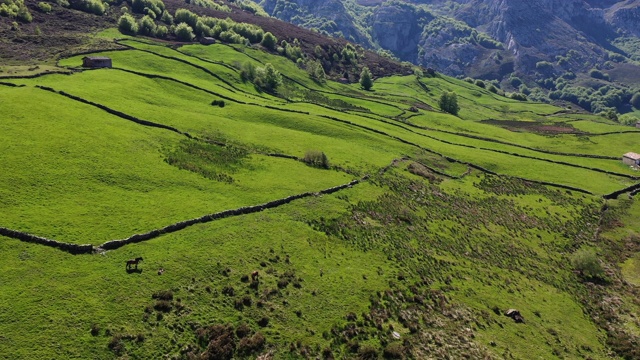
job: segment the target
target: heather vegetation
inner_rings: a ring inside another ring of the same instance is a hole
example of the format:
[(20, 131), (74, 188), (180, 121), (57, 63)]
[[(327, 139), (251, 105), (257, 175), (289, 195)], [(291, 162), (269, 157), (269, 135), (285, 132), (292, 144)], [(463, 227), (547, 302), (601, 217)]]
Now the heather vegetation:
[[(201, 15), (194, 7), (146, 0), (113, 18), (115, 28), (95, 36), (105, 42), (89, 54), (111, 58), (112, 68), (88, 70), (82, 66), (86, 52), (57, 59), (56, 68), (0, 66), (0, 164), (0, 332), (0, 354), (11, 354), (12, 359), (84, 358), (262, 359), (589, 358), (637, 358), (640, 338), (637, 262), (640, 249), (637, 199), (638, 171), (620, 162), (621, 154), (637, 150), (639, 132), (608, 118), (537, 102), (525, 79), (511, 77), (510, 86), (489, 80), (457, 79), (420, 66), (382, 75), (372, 55), (356, 46), (309, 46), (292, 34), (285, 38), (251, 24)], [(218, 42), (204, 46), (190, 40), (217, 33)], [(88, 251), (73, 255), (67, 248), (87, 243)], [(163, 41), (152, 39), (160, 27), (168, 28)]]

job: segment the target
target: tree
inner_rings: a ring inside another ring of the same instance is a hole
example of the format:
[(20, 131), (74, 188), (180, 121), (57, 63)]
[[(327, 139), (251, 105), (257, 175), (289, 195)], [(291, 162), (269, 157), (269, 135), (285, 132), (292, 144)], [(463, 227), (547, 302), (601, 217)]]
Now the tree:
[(154, 21), (149, 15), (145, 15), (139, 20), (138, 25), (138, 33), (142, 35), (149, 36), (154, 35), (156, 31), (156, 25)]
[(272, 64), (268, 63), (263, 67), (257, 68), (254, 81), (257, 86), (268, 91), (272, 91), (282, 84), (282, 77), (280, 73), (275, 68)]
[(371, 89), (373, 85), (373, 82), (371, 73), (368, 67), (364, 66), (361, 73), (359, 82), (362, 88), (367, 91)]
[(640, 93), (635, 93), (631, 99), (630, 104), (635, 108), (639, 110), (640, 110)]
[(595, 253), (591, 250), (587, 249), (580, 249), (574, 253), (571, 257), (571, 262), (575, 269), (579, 271), (581, 275), (591, 278), (602, 278), (604, 274), (604, 270), (602, 266), (597, 258)]
[(175, 34), (178, 39), (178, 40), (185, 41), (191, 41), (195, 36), (193, 33), (193, 28), (185, 23), (181, 23), (176, 26), (175, 30)]
[(274, 50), (276, 48), (277, 42), (277, 38), (270, 32), (266, 32), (263, 37), (261, 43), (264, 47), (270, 50)]
[(120, 32), (124, 34), (135, 35), (138, 31), (138, 26), (134, 17), (128, 13), (121, 16), (118, 21), (118, 28)]
[(439, 106), (441, 110), (453, 115), (457, 115), (460, 109), (458, 104), (457, 97), (456, 93), (452, 92), (446, 92), (446, 91), (442, 93), (439, 102)]
[(246, 81), (253, 81), (255, 77), (256, 73), (256, 71), (255, 67), (252, 63), (247, 61), (242, 64), (240, 70), (240, 75), (243, 82)]
[(323, 67), (320, 61), (318, 60), (314, 60), (316, 61), (308, 61), (306, 65), (306, 68), (307, 72), (311, 78), (320, 83), (324, 82), (326, 78), (326, 75)]

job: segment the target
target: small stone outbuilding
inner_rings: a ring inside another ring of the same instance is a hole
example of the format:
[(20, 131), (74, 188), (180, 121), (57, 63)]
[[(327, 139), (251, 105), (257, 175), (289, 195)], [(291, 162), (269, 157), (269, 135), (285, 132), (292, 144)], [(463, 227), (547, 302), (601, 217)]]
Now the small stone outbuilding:
[(636, 124), (636, 128), (640, 128), (640, 122), (639, 120)]
[(112, 62), (111, 58), (107, 57), (89, 56), (85, 56), (87, 57), (83, 57), (83, 67), (88, 68), (111, 68), (112, 66)]
[(635, 152), (631, 152), (624, 154), (622, 158), (622, 162), (626, 165), (638, 167), (640, 167), (640, 154), (634, 153)]
[(200, 40), (200, 44), (204, 45), (208, 45), (215, 44), (216, 42), (216, 40), (212, 37), (201, 37)]

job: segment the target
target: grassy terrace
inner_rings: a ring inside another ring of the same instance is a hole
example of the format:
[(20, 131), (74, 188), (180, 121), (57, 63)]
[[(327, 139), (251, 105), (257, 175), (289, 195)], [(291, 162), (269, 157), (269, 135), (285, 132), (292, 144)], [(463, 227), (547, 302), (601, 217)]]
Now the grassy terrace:
[[(509, 100), (454, 78), (401, 76), (377, 79), (371, 93), (347, 84), (314, 82), (290, 60), (252, 48), (223, 45), (170, 47), (150, 41), (120, 40), (127, 50), (96, 53), (113, 58), (114, 69), (80, 70), (81, 55), (61, 60), (59, 66), (78, 70), (69, 75), (47, 74), (34, 78), (0, 79), (16, 86), (0, 85), (0, 165), (0, 226), (65, 242), (96, 245), (220, 211), (255, 205), (301, 193), (316, 192), (362, 178), (361, 183), (331, 194), (306, 197), (269, 210), (208, 222), (100, 254), (75, 256), (55, 249), (0, 236), (0, 354), (11, 354), (14, 359), (67, 358), (185, 358), (205, 352), (210, 341), (197, 341), (198, 330), (208, 326), (243, 323), (267, 339), (257, 351), (235, 344), (236, 357), (253, 358), (270, 350), (277, 360), (330, 353), (336, 358), (357, 358), (370, 348), (380, 357), (396, 345), (413, 358), (582, 358), (609, 359), (612, 333), (603, 332), (591, 288), (572, 269), (570, 257), (579, 248), (595, 248), (606, 262), (617, 243), (638, 232), (633, 224), (639, 209), (630, 199), (609, 202), (621, 224), (608, 226), (601, 196), (640, 182), (637, 173), (616, 159), (627, 151), (638, 151), (638, 133), (594, 116), (564, 113), (554, 106)], [(286, 77), (280, 95), (259, 91), (253, 84), (241, 81), (237, 66), (245, 62), (274, 65)], [(443, 90), (457, 92), (462, 110), (458, 118), (438, 111), (437, 101)], [(270, 156), (275, 153), (303, 158), (311, 149), (326, 153), (330, 169), (314, 168), (294, 159)], [(640, 328), (631, 315), (638, 305), (631, 301), (622, 316), (624, 332), (637, 333)], [(630, 252), (622, 265), (629, 282), (637, 281), (638, 255)], [(125, 260), (143, 255), (140, 272), (124, 272)], [(502, 314), (508, 308), (519, 308), (527, 322), (520, 325)], [(257, 269), (261, 276), (257, 285), (244, 277)], [(151, 298), (161, 290), (173, 294), (169, 300)], [(143, 125), (130, 119), (135, 118), (178, 130)], [(213, 100), (224, 100), (224, 107), (210, 105)], [(402, 340), (393, 340), (392, 331), (398, 331)]]

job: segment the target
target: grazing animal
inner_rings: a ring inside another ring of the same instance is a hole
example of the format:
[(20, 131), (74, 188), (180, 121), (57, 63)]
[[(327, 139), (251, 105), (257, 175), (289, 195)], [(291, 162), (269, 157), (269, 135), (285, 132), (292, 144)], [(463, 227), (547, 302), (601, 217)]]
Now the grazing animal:
[(256, 270), (251, 273), (251, 277), (252, 281), (257, 281), (259, 277), (259, 272)]
[(126, 263), (126, 269), (128, 270), (132, 267), (130, 266), (135, 266), (135, 269), (137, 269), (138, 263), (144, 259), (141, 257), (136, 257), (138, 258), (128, 260)]

